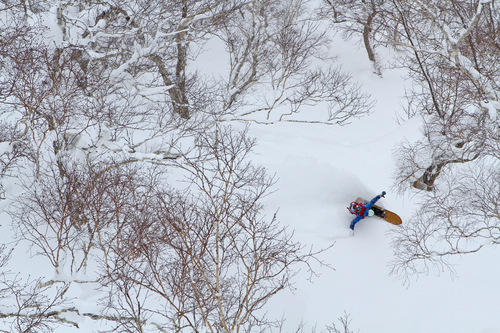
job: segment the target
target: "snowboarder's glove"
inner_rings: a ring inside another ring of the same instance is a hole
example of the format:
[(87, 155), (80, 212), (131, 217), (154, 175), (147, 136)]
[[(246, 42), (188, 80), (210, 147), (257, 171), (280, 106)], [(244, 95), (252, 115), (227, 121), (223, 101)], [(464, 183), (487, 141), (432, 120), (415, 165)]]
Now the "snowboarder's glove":
[(385, 199), (386, 192), (384, 191), (382, 191), (381, 197), (384, 197)]

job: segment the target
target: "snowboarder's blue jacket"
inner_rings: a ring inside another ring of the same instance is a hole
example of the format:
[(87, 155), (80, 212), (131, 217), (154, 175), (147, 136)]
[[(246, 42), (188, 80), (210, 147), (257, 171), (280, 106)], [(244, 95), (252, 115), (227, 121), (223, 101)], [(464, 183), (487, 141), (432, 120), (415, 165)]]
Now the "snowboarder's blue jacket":
[(356, 214), (358, 215), (351, 221), (350, 228), (350, 229), (354, 230), (354, 226), (361, 220), (368, 216), (369, 211), (372, 207), (382, 196), (383, 195), (378, 195), (372, 199), (369, 203), (358, 203), (365, 208)]

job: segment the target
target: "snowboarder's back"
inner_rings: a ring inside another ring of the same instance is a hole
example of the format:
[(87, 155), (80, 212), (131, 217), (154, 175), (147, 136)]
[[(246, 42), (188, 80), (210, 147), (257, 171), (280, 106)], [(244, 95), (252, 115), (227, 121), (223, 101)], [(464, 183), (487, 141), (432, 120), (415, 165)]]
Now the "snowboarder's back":
[(366, 217), (376, 215), (372, 208), (375, 204), (380, 198), (385, 197), (386, 192), (384, 190), (381, 194), (376, 196), (370, 202), (366, 203), (352, 202), (350, 206), (346, 208), (353, 214), (357, 216), (351, 221), (350, 226), (350, 230), (354, 230), (355, 225), (360, 221)]

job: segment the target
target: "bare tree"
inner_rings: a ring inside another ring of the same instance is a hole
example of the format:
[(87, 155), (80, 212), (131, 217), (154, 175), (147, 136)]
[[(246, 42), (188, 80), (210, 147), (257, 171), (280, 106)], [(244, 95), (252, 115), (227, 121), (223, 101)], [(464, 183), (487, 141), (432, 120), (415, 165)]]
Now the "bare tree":
[[(119, 236), (121, 247), (114, 247), (106, 263), (110, 282), (122, 293), (132, 293), (130, 299), (145, 299), (145, 292), (149, 293), (148, 299), (155, 299), (163, 304), (161, 313), (147, 307), (147, 303), (142, 303), (143, 313), (157, 313), (150, 320), (166, 331), (196, 331), (204, 329), (214, 332), (250, 331), (254, 326), (260, 330), (271, 325), (260, 310), (273, 295), (289, 286), (300, 265), (310, 266), (308, 262), (315, 259), (315, 254), (304, 249), (274, 218), (267, 220), (262, 216), (260, 200), (268, 191), (273, 182), (261, 167), (255, 167), (246, 160), (255, 141), (247, 138), (245, 133), (237, 133), (229, 128), (217, 127), (215, 131), (201, 136), (196, 158), (186, 157), (183, 162), (179, 161), (179, 167), (186, 172), (189, 191), (152, 189), (139, 200), (138, 208)], [(131, 304), (121, 303), (117, 309), (120, 313), (132, 311)]]
[(445, 268), (452, 269), (450, 261), (454, 255), (478, 252), (485, 245), (495, 245), (500, 243), (500, 212), (499, 208), (500, 196), (500, 166), (497, 159), (489, 159), (481, 163), (476, 163), (472, 166), (461, 168), (460, 172), (446, 173), (443, 177), (444, 182), (440, 183), (438, 190), (425, 196), (422, 204), (420, 213), (394, 233), (395, 258), (392, 264), (394, 273), (399, 275), (408, 281), (411, 276), (415, 274), (427, 273), (432, 265), (441, 271)]
[(378, 0), (363, 1), (343, 0), (324, 0), (323, 15), (334, 23), (334, 28), (342, 30), (342, 34), (345, 39), (350, 39), (361, 34), (363, 44), (369, 59), (373, 64), (375, 73), (381, 75), (380, 61), (375, 51), (378, 42), (374, 40), (376, 34), (379, 29), (383, 29), (383, 23), (388, 11), (390, 7), (390, 1)]
[(409, 108), (417, 110), (424, 120), (426, 138), (420, 146), (427, 146), (425, 154), (432, 157), (427, 166), (410, 169), (415, 171), (413, 185), (418, 188), (432, 190), (434, 182), (444, 168), (453, 164), (469, 162), (481, 157), (487, 144), (489, 128), (497, 126), (499, 89), (497, 82), (498, 73), (498, 58), (494, 55), (498, 52), (497, 19), (499, 14), (498, 5), (490, 1), (470, 3), (461, 1), (441, 2), (392, 2), (392, 15), (387, 15), (388, 21), (393, 23), (379, 32), (379, 40), (391, 43), (397, 48), (409, 51), (401, 63), (409, 69), (409, 77), (418, 84), (409, 97)]
[(29, 332), (52, 332), (54, 326), (64, 325), (77, 327), (78, 325), (66, 319), (63, 313), (68, 312), (63, 308), (68, 305), (62, 297), (70, 285), (62, 284), (55, 288), (52, 286), (42, 286), (41, 279), (24, 281), (17, 276), (11, 277), (4, 275), (4, 279), (0, 284), (0, 295), (4, 309), (11, 309), (7, 312), (0, 312), (0, 321), (6, 330), (0, 329), (4, 332), (16, 332), (20, 333)]
[(133, 193), (141, 184), (138, 180), (134, 169), (120, 166), (113, 163), (95, 165), (91, 163), (82, 166), (70, 160), (63, 162), (59, 160), (54, 167), (41, 174), (36, 186), (30, 184), (25, 186), (25, 192), (13, 206), (10, 213), (19, 234), (19, 239), (28, 240), (34, 247), (35, 252), (43, 254), (55, 268), (56, 272), (61, 273), (67, 269), (71, 272), (77, 272), (85, 268), (94, 249), (106, 251), (102, 243), (105, 230), (110, 228), (111, 224), (116, 231), (121, 211), (130, 205), (133, 198)]
[[(316, 253), (304, 249), (274, 218), (268, 220), (262, 217), (260, 200), (265, 196), (273, 182), (262, 167), (255, 167), (248, 161), (254, 141), (228, 127), (217, 127), (214, 131), (202, 134), (197, 141), (198, 148), (190, 154), (150, 169), (134, 159), (126, 163), (89, 163), (83, 166), (67, 158), (60, 158), (52, 170), (42, 169), (37, 186), (25, 187), (25, 193), (12, 208), (11, 215), (18, 225), (19, 234), (33, 244), (33, 249), (47, 257), (58, 272), (77, 272), (86, 268), (89, 262), (101, 261), (102, 269), (96, 273), (101, 276), (102, 287), (109, 292), (109, 297), (99, 306), (109, 314), (82, 313), (77, 307), (60, 307), (54, 318), (66, 312), (108, 322), (120, 331), (174, 330), (179, 331), (205, 328), (215, 331), (249, 330), (273, 325), (260, 310), (273, 295), (288, 287), (301, 264), (309, 267), (311, 260), (316, 260)], [(165, 166), (178, 168), (185, 176), (186, 186), (176, 189), (162, 185)], [(132, 166), (142, 165), (141, 170)]]
[[(455, 34), (442, 27), (452, 28), (453, 23), (445, 21), (446, 16), (439, 16), (435, 13), (447, 10), (438, 6), (435, 11), (428, 9), (423, 11), (428, 29), (433, 29), (438, 32), (439, 39), (446, 43), (447, 47), (440, 52), (430, 51), (432, 49), (437, 49), (434, 41), (424, 36), (428, 30), (411, 26), (408, 20), (403, 17), (401, 21), (405, 29), (407, 39), (413, 46), (422, 45), (418, 48), (414, 47), (414, 56), (408, 64), (411, 69), (411, 77), (422, 83), (422, 91), (412, 100), (418, 102), (413, 106), (422, 110), (425, 120), (428, 151), (432, 152), (432, 160), (414, 183), (414, 187), (432, 190), (434, 182), (444, 167), (449, 164), (469, 162), (481, 157), (488, 137), (485, 132), (495, 124), (498, 111), (494, 106), (498, 99), (498, 89), (491, 79), (498, 76), (497, 65), (494, 56), (495, 41), (479, 38), (483, 31), (490, 29), (492, 23), (486, 12), (496, 16), (494, 4), (482, 3), (477, 6), (475, 15), (472, 7), (456, 5), (453, 10), (449, 9), (464, 25), (456, 28)], [(475, 55), (470, 51), (482, 46), (485, 52)], [(480, 61), (483, 65), (478, 69), (474, 64)], [(484, 43), (491, 43), (489, 51)]]
[(60, 325), (77, 326), (77, 324), (66, 319), (64, 315), (66, 302), (62, 298), (70, 286), (68, 283), (58, 283), (55, 285), (42, 285), (42, 279), (21, 278), (18, 274), (12, 273), (6, 270), (13, 250), (6, 251), (6, 245), (0, 246), (0, 268), (2, 268), (0, 275), (0, 301), (2, 306), (0, 312), (0, 332), (16, 332), (20, 333), (29, 332), (53, 332), (53, 325)]
[[(324, 60), (327, 40), (318, 22), (313, 21), (303, 1), (296, 1), (290, 6), (279, 3), (233, 1), (221, 2), (206, 1), (148, 2), (147, 6), (126, 3), (90, 2), (73, 6), (72, 2), (61, 4), (57, 9), (58, 27), (49, 27), (56, 38), (53, 43), (47, 43), (43, 35), (48, 28), (43, 26), (30, 27), (20, 10), (19, 26), (9, 31), (3, 43), (2, 60), (7, 62), (2, 106), (10, 128), (24, 130), (22, 137), (26, 144), (19, 156), (31, 157), (36, 165), (35, 174), (40, 172), (40, 156), (49, 152), (58, 156), (51, 161), (58, 162), (59, 155), (84, 150), (89, 157), (129, 160), (132, 153), (143, 153), (173, 159), (173, 152), (184, 137), (194, 137), (200, 128), (209, 127), (214, 121), (235, 119), (259, 121), (262, 117), (255, 114), (267, 114), (264, 121), (304, 121), (341, 124), (368, 113), (373, 103), (349, 77), (337, 68), (311, 66), (315, 58)], [(226, 83), (216, 80), (211, 81), (194, 71), (189, 71), (189, 65), (200, 56), (204, 42), (209, 38), (220, 38), (226, 43), (231, 63), (229, 77)], [(325, 102), (323, 120), (293, 116), (303, 108), (317, 106)], [(248, 98), (252, 88), (258, 86), (264, 89), (267, 84), (271, 89), (257, 103)], [(226, 93), (221, 99), (216, 92), (222, 84)], [(15, 157), (4, 155), (6, 166)], [(241, 109), (241, 105), (253, 104), (251, 109)], [(277, 116), (270, 120), (271, 112), (277, 109)], [(19, 138), (11, 137), (7, 142), (19, 142)], [(37, 13), (44, 10), (46, 4), (42, 2)]]
[[(252, 6), (244, 7), (240, 12), (242, 18), (229, 21), (221, 32), (221, 37), (227, 46), (230, 62), (229, 75), (225, 86), (224, 109), (231, 115), (230, 119), (268, 123), (283, 121), (316, 122), (328, 124), (346, 124), (350, 119), (368, 114), (373, 106), (370, 96), (362, 92), (359, 85), (352, 82), (350, 76), (331, 64), (332, 56), (328, 50), (330, 42), (321, 21), (312, 14), (308, 1), (298, 0), (285, 3), (278, 1), (259, 1), (252, 1)], [(297, 117), (298, 112), (305, 113), (309, 107), (321, 108), (326, 111), (321, 118), (305, 117)], [(259, 87), (259, 94), (254, 93)]]
[(350, 329), (352, 320), (350, 315), (346, 312), (345, 312), (343, 316), (339, 317), (338, 320), (340, 322), (340, 326), (338, 326), (334, 324), (331, 326), (327, 326), (325, 331), (323, 332), (328, 333), (354, 333), (354, 332), (351, 328)]
[[(170, 102), (171, 110), (182, 118), (189, 119), (192, 115), (191, 108), (197, 109), (201, 95), (197, 87), (196, 73), (190, 72), (188, 67), (189, 61), (194, 60), (197, 50), (204, 42), (207, 36), (217, 30), (218, 25), (229, 17), (233, 11), (237, 10), (246, 3), (240, 0), (222, 2), (209, 0), (197, 1), (178, 0), (169, 2), (159, 1), (112, 2), (106, 1), (88, 2), (85, 6), (79, 5), (80, 11), (90, 14), (84, 19), (74, 13), (72, 3), (61, 4), (58, 10), (58, 15), (65, 43), (72, 53), (88, 66), (98, 66), (101, 71), (107, 71), (113, 78), (116, 84), (126, 81), (125, 90), (130, 88), (129, 81), (133, 81), (138, 93), (144, 94), (152, 100)], [(192, 51), (192, 44), (197, 45)]]
[[(417, 215), (395, 234), (395, 254), (393, 272), (407, 279), (413, 274), (427, 272), (432, 265), (441, 270), (446, 267), (452, 269), (452, 256), (479, 251), (485, 243), (498, 244), (499, 162), (497, 151), (499, 130), (498, 120), (500, 88), (498, 84), (499, 73), (498, 68), (498, 20), (500, 13), (498, 3), (486, 1), (470, 3), (459, 1), (444, 3), (433, 2), (425, 4), (419, 1), (411, 5), (407, 4), (397, 6), (402, 27), (401, 34), (413, 54), (405, 63), (410, 69), (410, 77), (421, 86), (412, 93), (411, 101), (424, 119), (424, 138), (418, 142), (403, 146), (400, 151), (398, 183), (402, 191), (410, 183), (416, 188), (428, 191), (422, 198), (422, 204)], [(414, 15), (411, 21), (408, 14)]]
[(6, 177), (18, 176), (18, 162), (24, 159), (33, 160), (34, 155), (27, 139), (28, 129), (26, 122), (12, 122), (7, 120), (11, 114), (10, 110), (14, 109), (13, 100), (13, 95), (15, 95), (15, 81), (20, 78), (13, 74), (16, 63), (17, 55), (25, 53), (29, 53), (33, 44), (32, 40), (36, 34), (35, 29), (25, 24), (23, 17), (21, 2), (4, 2), (0, 9), (2, 16), (0, 20), (0, 28), (2, 32), (0, 39), (0, 152), (0, 177), (2, 180)]

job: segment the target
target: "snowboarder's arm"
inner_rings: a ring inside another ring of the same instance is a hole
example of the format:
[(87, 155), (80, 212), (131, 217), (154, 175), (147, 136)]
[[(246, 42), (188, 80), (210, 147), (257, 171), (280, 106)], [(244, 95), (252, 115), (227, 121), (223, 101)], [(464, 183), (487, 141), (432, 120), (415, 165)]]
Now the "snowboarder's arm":
[(354, 230), (354, 228), (355, 224), (359, 222), (362, 218), (363, 220), (363, 216), (359, 215), (358, 215), (351, 221), (350, 228), (350, 229)]
[(381, 195), (379, 195), (377, 196), (370, 201), (366, 206), (366, 208), (367, 210), (371, 208), (381, 197)]
[(381, 197), (385, 196), (385, 191), (380, 195), (378, 195), (371, 200), (366, 206), (366, 209), (369, 210)]

